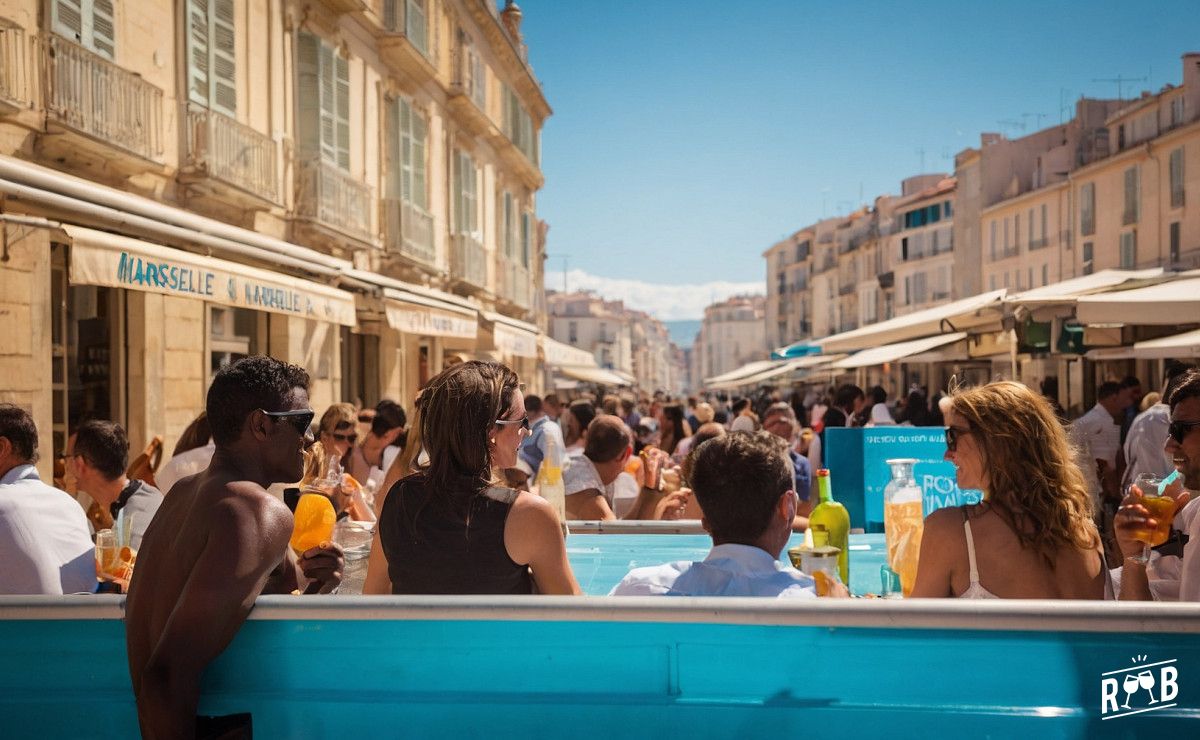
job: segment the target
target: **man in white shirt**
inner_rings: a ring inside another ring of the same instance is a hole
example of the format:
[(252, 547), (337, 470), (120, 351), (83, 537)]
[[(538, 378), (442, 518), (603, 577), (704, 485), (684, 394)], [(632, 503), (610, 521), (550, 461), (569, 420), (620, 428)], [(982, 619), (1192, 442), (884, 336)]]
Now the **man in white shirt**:
[(706, 559), (699, 562), (680, 561), (632, 570), (612, 591), (612, 595), (755, 596), (813, 598), (815, 594), (813, 579), (778, 559), (790, 536), (797, 505), (793, 466), (788, 456), (786, 443), (768, 432), (726, 434), (708, 441), (694, 452), (689, 473), (694, 493), (704, 513), (702, 522), (714, 545)]
[[(616, 511), (620, 507), (623, 519), (661, 519), (673, 513), (676, 507), (684, 505), (691, 494), (677, 491), (665, 496), (656, 486), (644, 487), (636, 491), (633, 502), (618, 501), (615, 496), (617, 484), (632, 453), (632, 435), (621, 418), (613, 415), (598, 415), (588, 426), (584, 454), (572, 460), (563, 477), (567, 516), (568, 520), (612, 520), (618, 518)], [(662, 450), (654, 450), (643, 462), (646, 472), (645, 479), (650, 481), (658, 480), (660, 470), (670, 461)]]
[(1143, 546), (1135, 534), (1157, 523), (1139, 500), (1139, 494), (1129, 493), (1122, 502), (1115, 519), (1116, 539), (1125, 557), (1120, 594), (1121, 600), (1147, 600), (1153, 598), (1161, 600), (1200, 601), (1200, 499), (1190, 500), (1192, 496), (1200, 492), (1200, 371), (1192, 369), (1180, 378), (1179, 384), (1169, 397), (1170, 421), (1165, 449), (1182, 478), (1182, 491), (1176, 483), (1169, 492), (1175, 494), (1177, 508), (1174, 518), (1174, 528), (1186, 534), (1181, 563), (1174, 557), (1157, 558), (1149, 567), (1138, 558)]
[(71, 468), (80, 489), (86, 492), (96, 502), (107, 509), (115, 522), (125, 520), (129, 534), (129, 546), (136, 550), (140, 547), (143, 534), (162, 502), (163, 494), (156, 488), (140, 480), (130, 480), (127, 475), (129, 444), (125, 430), (114, 421), (90, 420), (81, 425), (74, 436), (71, 449), (67, 451), (67, 463)]
[(1179, 381), (1191, 366), (1172, 361), (1167, 369), (1161, 401), (1151, 406), (1135, 418), (1130, 427), (1124, 443), (1124, 453), (1127, 466), (1122, 480), (1121, 491), (1126, 492), (1138, 475), (1144, 473), (1162, 476), (1169, 474), (1174, 468), (1170, 457), (1165, 451), (1170, 411), (1166, 401), (1177, 386)]
[(84, 511), (69, 495), (42, 482), (36, 470), (38, 435), (34, 421), (25, 410), (10, 404), (0, 404), (0, 564), (0, 594), (65, 594), (95, 591), (97, 584), (93, 545)]
[(1127, 394), (1122, 391), (1118, 383), (1109, 381), (1102, 384), (1097, 391), (1098, 400), (1095, 406), (1071, 425), (1070, 436), (1079, 454), (1078, 464), (1091, 494), (1097, 511), (1102, 511), (1106, 502), (1106, 491), (1112, 495), (1119, 486), (1119, 478), (1113, 482), (1112, 477), (1116, 472), (1118, 450), (1120, 449), (1120, 429), (1119, 422), (1127, 405)]

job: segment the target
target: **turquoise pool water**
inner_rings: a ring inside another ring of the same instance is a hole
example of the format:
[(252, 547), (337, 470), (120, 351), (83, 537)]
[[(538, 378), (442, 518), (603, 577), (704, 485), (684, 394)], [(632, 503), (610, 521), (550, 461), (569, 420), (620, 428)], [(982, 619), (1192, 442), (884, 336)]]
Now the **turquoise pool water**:
[[(591, 595), (606, 595), (631, 569), (679, 560), (703, 560), (711, 548), (711, 540), (707, 535), (589, 534), (572, 534), (567, 541), (568, 558), (584, 593)], [(850, 589), (854, 594), (877, 593), (881, 591), (880, 566), (886, 563), (886, 545), (883, 534), (850, 535)], [(787, 547), (803, 545), (803, 534), (795, 534)], [(780, 559), (787, 563), (786, 547)]]

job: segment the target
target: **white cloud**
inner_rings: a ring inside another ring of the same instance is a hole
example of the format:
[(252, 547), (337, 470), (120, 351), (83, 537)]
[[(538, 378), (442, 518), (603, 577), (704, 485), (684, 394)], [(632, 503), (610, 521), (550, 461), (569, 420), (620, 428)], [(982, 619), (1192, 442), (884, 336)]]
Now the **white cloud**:
[[(608, 300), (622, 300), (628, 307), (646, 312), (663, 321), (703, 318), (704, 308), (734, 295), (765, 294), (765, 285), (761, 282), (744, 282), (714, 281), (697, 284), (685, 284), (651, 283), (639, 280), (601, 277), (574, 268), (566, 272), (566, 286), (568, 291), (589, 290)], [(546, 271), (545, 284), (548, 290), (562, 291), (564, 284), (562, 271)]]

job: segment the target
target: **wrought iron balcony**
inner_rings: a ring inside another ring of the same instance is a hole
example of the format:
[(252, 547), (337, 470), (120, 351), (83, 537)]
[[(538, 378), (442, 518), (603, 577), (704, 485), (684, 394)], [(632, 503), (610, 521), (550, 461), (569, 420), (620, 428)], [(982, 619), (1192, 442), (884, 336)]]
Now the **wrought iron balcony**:
[(26, 34), (24, 29), (4, 19), (0, 19), (0, 112), (20, 110), (32, 107), (35, 88), (35, 75), (37, 67), (35, 52), (36, 38)]
[(46, 87), (45, 104), (50, 120), (151, 161), (161, 161), (163, 154), (162, 91), (135, 74), (123, 69), (93, 52), (55, 35), (46, 37)]
[(189, 105), (186, 113), (187, 165), (196, 172), (218, 180), (272, 203), (278, 202), (276, 143), (269, 137), (218, 112), (194, 105)]
[(501, 297), (520, 307), (529, 308), (532, 303), (531, 298), (532, 290), (530, 272), (527, 268), (515, 262), (506, 259), (501, 261)]
[(372, 188), (333, 165), (318, 159), (311, 159), (300, 163), (297, 174), (297, 216), (368, 243), (374, 242), (371, 230)]
[(413, 204), (397, 198), (384, 198), (382, 202), (384, 218), (384, 227), (385, 246), (388, 252), (401, 255), (430, 267), (435, 267), (437, 261), (434, 241), (433, 220), (431, 215)]
[(487, 286), (486, 252), (482, 244), (475, 236), (467, 234), (457, 234), (453, 236), (450, 265), (452, 278), (480, 289), (486, 290)]

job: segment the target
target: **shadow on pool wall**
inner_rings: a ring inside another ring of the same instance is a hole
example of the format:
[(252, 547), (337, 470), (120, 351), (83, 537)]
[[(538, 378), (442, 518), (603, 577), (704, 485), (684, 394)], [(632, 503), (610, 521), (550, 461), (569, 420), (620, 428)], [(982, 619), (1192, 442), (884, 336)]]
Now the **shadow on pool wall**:
[[(1045, 737), (1192, 736), (1200, 713), (1200, 605), (1084, 602), (1007, 602), (835, 600), (798, 603), (748, 599), (509, 597), (334, 597), (263, 597), (232, 645), (206, 672), (201, 710), (208, 715), (252, 711), (257, 736), (268, 738), (374, 737), (381, 734), (423, 737), (813, 737), (927, 737), (946, 728), (957, 737)], [(136, 737), (136, 715), (125, 662), (121, 597), (3, 597), (0, 606), (6, 638), (3, 703), (7, 704), (5, 738)], [(1176, 706), (1106, 719), (1100, 703), (1103, 673), (1129, 667), (1131, 654), (1176, 661)]]

